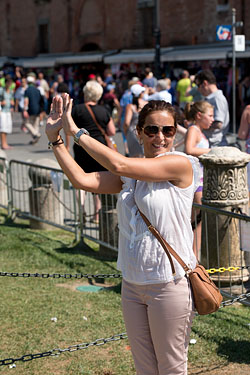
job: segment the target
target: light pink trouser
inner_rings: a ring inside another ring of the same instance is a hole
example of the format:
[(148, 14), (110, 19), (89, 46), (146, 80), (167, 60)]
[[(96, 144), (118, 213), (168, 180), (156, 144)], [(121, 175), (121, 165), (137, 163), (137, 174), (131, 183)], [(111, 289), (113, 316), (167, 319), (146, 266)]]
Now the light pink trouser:
[(179, 280), (167, 283), (143, 285), (138, 285), (122, 281), (122, 305), (124, 318), (127, 332), (133, 356), (137, 375), (187, 375), (187, 354), (192, 321), (194, 314), (192, 295), (190, 289), (187, 279), (184, 277)]
[(25, 126), (31, 134), (33, 137), (38, 136), (40, 135), (39, 128), (39, 124), (40, 120), (39, 115), (31, 115), (26, 119), (25, 120)]

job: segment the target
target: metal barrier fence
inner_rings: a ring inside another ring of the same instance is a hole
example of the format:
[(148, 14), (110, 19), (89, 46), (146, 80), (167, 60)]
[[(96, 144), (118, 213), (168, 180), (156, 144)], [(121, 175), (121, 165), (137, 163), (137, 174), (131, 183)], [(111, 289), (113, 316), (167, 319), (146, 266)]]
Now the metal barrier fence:
[[(92, 240), (108, 250), (118, 251), (118, 230), (116, 206), (117, 195), (99, 195), (75, 190), (67, 178), (61, 170), (30, 163), (12, 160), (8, 164), (5, 159), (0, 159), (0, 206), (8, 209), (9, 216), (20, 215), (29, 219), (31, 227), (41, 229), (51, 225), (74, 233), (77, 241), (80, 237)], [(207, 206), (194, 204), (194, 209), (202, 212), (202, 239), (200, 259), (202, 264), (207, 268), (227, 268), (233, 266), (242, 266), (250, 264), (250, 248), (246, 249), (243, 243), (246, 230), (242, 232), (243, 224), (250, 222), (250, 216), (246, 216), (236, 212), (230, 212)], [(222, 271), (212, 276), (217, 281), (225, 296), (231, 297), (236, 294), (240, 294), (250, 289), (249, 278), (249, 269), (244, 267), (235, 272), (225, 271), (222, 275)], [(95, 222), (95, 212), (99, 207), (99, 223)], [(197, 231), (198, 221), (195, 219), (195, 226)], [(197, 243), (196, 230), (194, 243)]]
[[(0, 207), (7, 208), (9, 216), (13, 218), (18, 215), (29, 219), (31, 227), (37, 229), (45, 229), (49, 226), (54, 226), (74, 233), (76, 242), (82, 237), (87, 238), (96, 242), (103, 247), (117, 252), (118, 246), (118, 230), (116, 208), (117, 195), (99, 195), (81, 191), (74, 189), (67, 177), (62, 170), (21, 161), (16, 160), (12, 160), (8, 163), (4, 158), (0, 158)], [(98, 207), (99, 223), (94, 221), (95, 215), (95, 211)]]
[(8, 209), (8, 164), (5, 158), (0, 158), (0, 207), (2, 207)]
[[(250, 233), (250, 216), (240, 213), (239, 208), (233, 212), (223, 210), (209, 206), (193, 204), (193, 207), (197, 214), (196, 218), (200, 217), (198, 213), (201, 210), (201, 250), (199, 255), (199, 259), (206, 268), (215, 268), (221, 270), (210, 277), (216, 281), (224, 296), (229, 297), (246, 292), (250, 290), (250, 279), (249, 268), (245, 267), (250, 264), (250, 239), (246, 238), (248, 232)], [(198, 220), (195, 220), (194, 241), (195, 245), (199, 240), (197, 234)], [(233, 270), (235, 266), (239, 266), (240, 270)], [(231, 268), (231, 270), (224, 271), (226, 269)], [(248, 301), (246, 304), (250, 305)]]
[(77, 212), (79, 211), (77, 207), (76, 191), (71, 185), (67, 178), (60, 169), (51, 168), (31, 163), (23, 162), (15, 160), (10, 160), (7, 173), (8, 177), (7, 181), (8, 199), (8, 212), (11, 217), (18, 215), (30, 219), (30, 224), (32, 228), (39, 229), (45, 229), (49, 226), (54, 226), (74, 233), (77, 239), (79, 235), (78, 220)]
[[(118, 251), (118, 225), (116, 205), (117, 200), (117, 196), (114, 194), (100, 194), (100, 195), (89, 193), (85, 193), (85, 198), (83, 204), (83, 199), (81, 199), (80, 209), (83, 220), (81, 222), (81, 232), (83, 237), (93, 240), (100, 245), (101, 249), (103, 250), (107, 249), (107, 251), (112, 250), (116, 252)], [(99, 201), (97, 202), (100, 206), (99, 217), (99, 223), (95, 222), (94, 218), (95, 216), (95, 205), (94, 201)]]

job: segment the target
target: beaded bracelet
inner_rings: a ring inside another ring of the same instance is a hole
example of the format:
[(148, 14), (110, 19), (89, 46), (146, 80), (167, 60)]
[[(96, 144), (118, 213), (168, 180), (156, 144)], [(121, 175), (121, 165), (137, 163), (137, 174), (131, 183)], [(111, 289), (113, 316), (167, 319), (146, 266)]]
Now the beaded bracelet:
[(54, 142), (50, 142), (49, 140), (48, 145), (48, 149), (50, 149), (54, 146), (60, 145), (65, 143), (64, 142), (61, 136), (60, 137), (60, 138)]

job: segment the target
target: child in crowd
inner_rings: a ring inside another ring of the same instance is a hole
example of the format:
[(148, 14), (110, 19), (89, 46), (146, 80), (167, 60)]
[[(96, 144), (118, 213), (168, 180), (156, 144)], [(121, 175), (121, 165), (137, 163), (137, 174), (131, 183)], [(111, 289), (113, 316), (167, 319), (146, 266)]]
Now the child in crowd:
[[(213, 106), (209, 103), (205, 101), (199, 101), (192, 104), (188, 103), (185, 108), (185, 116), (188, 121), (192, 121), (187, 131), (185, 141), (185, 152), (190, 155), (196, 156), (197, 157), (210, 151), (209, 145), (209, 141), (203, 133), (203, 129), (208, 129), (212, 124), (214, 120), (214, 111)], [(193, 209), (192, 212), (192, 224), (194, 231), (194, 240), (193, 249), (198, 260), (199, 256), (201, 241), (201, 212)], [(202, 204), (203, 173), (199, 184), (201, 185), (197, 189), (194, 196), (194, 202), (198, 204)]]

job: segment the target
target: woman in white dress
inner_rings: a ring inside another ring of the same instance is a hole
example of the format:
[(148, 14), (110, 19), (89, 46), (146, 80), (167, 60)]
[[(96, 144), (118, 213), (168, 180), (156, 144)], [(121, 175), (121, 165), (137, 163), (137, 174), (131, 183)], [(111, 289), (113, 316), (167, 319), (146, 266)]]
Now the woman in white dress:
[(1, 107), (0, 118), (0, 129), (1, 147), (3, 150), (7, 150), (11, 148), (12, 147), (8, 145), (7, 138), (7, 134), (11, 134), (12, 132), (12, 120), (11, 111), (13, 110), (14, 104), (14, 97), (13, 93), (11, 89), (12, 80), (10, 78), (6, 78), (5, 81), (5, 86), (4, 88), (0, 88), (1, 89), (0, 94), (0, 103)]

